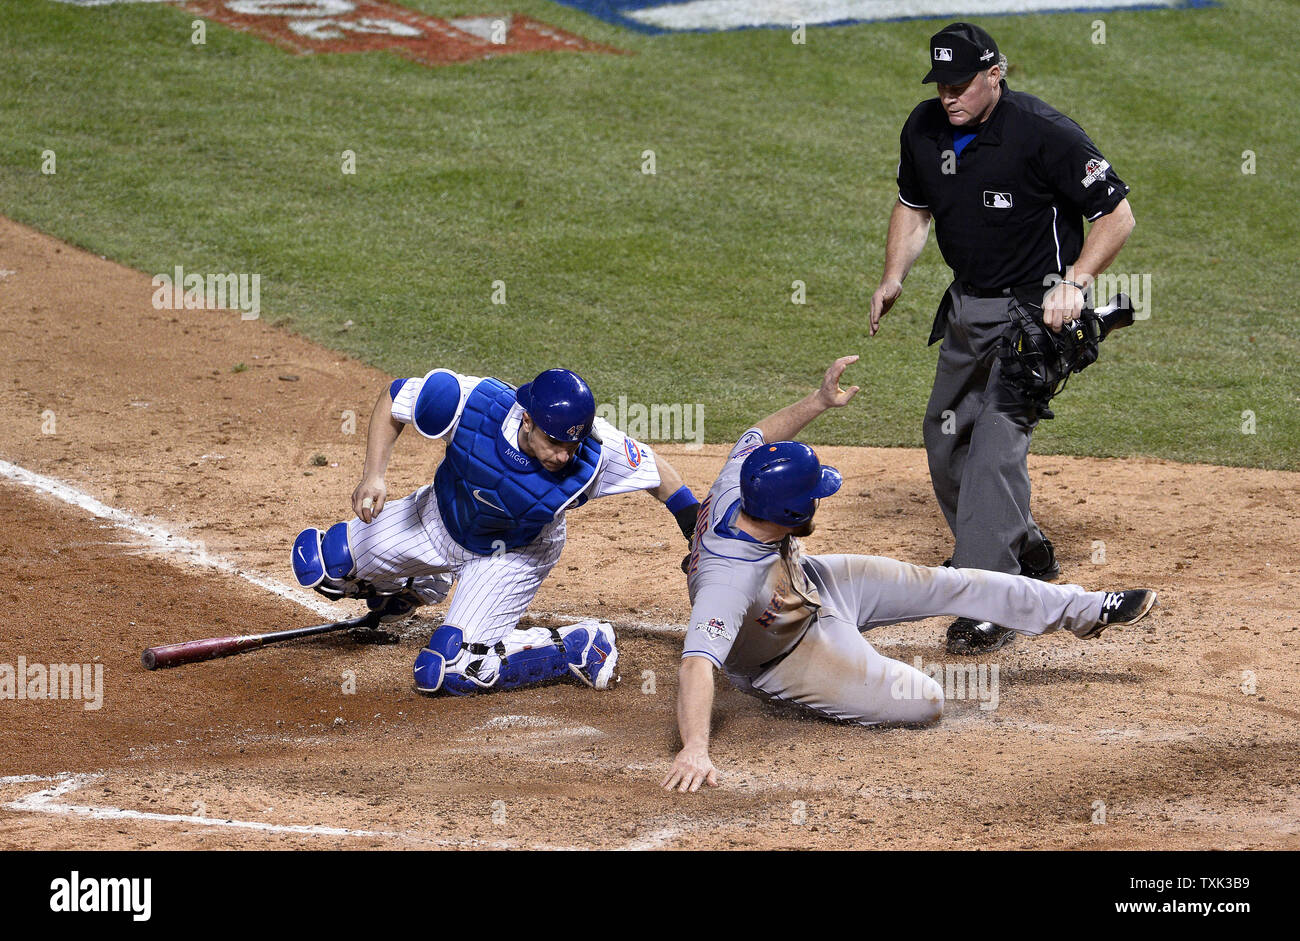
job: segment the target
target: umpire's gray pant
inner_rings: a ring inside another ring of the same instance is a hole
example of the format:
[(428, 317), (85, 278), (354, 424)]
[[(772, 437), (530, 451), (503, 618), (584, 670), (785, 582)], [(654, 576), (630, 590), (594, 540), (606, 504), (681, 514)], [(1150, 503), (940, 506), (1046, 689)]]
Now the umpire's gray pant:
[(955, 539), (952, 566), (1019, 574), (1019, 557), (1042, 544), (1043, 535), (1030, 513), (1030, 483), (1026, 463), (1032, 432), (1037, 423), (1036, 411), (1003, 386), (997, 353), (999, 340), (1010, 320), (1010, 297), (983, 298), (965, 294), (956, 281), (949, 288), (944, 303), (949, 309), (934, 384), (922, 428), (934, 492)]

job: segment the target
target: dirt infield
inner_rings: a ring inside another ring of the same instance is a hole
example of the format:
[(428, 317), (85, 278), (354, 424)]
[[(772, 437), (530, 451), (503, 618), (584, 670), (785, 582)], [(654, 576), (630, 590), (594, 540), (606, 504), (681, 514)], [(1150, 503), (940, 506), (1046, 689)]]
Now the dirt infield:
[[(152, 674), (139, 667), (139, 650), (154, 643), (319, 620), (318, 616), (234, 576), (164, 559), (107, 522), (0, 479), (0, 546), (7, 611), (0, 647), (0, 693), (4, 664), (102, 664), (102, 707), (76, 700), (0, 699), (0, 848), (382, 847), (783, 848), (1300, 848), (1300, 619), (1297, 615), (1300, 474), (1166, 463), (1038, 457), (1031, 460), (1039, 520), (1056, 541), (1067, 579), (1093, 587), (1157, 587), (1163, 604), (1138, 627), (1088, 644), (1065, 637), (1025, 638), (979, 663), (998, 667), (997, 701), (950, 697), (943, 721), (932, 728), (872, 730), (829, 724), (756, 702), (720, 684), (713, 756), (724, 776), (720, 789), (682, 797), (656, 788), (676, 748), (673, 705), (679, 637), (666, 628), (687, 618), (677, 530), (645, 495), (601, 501), (572, 513), (567, 552), (534, 604), (536, 617), (607, 617), (619, 628), (623, 685), (604, 694), (570, 683), (464, 699), (419, 697), (411, 688), (410, 664), (431, 623), (408, 624), (398, 647), (359, 646), (339, 636)], [(360, 466), (369, 407), (388, 377), (258, 321), (225, 312), (153, 310), (149, 278), (0, 219), (0, 459), (61, 480), (249, 568), (289, 582), (286, 547), (302, 525), (342, 520)], [(919, 451), (825, 448), (849, 480), (841, 496), (825, 503), (809, 550), (875, 552), (933, 565), (948, 553)], [(897, 658), (944, 664), (940, 620), (873, 630), (872, 643)], [(398, 496), (430, 478), (441, 447), (406, 434), (398, 445), (388, 486)], [(713, 479), (723, 448), (664, 448), (699, 493)]]

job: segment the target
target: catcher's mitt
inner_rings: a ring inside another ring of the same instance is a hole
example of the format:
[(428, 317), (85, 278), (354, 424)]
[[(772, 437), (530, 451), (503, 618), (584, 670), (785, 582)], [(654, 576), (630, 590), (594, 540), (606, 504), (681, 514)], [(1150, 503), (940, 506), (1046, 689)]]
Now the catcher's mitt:
[(1055, 416), (1047, 403), (1063, 390), (1070, 376), (1095, 362), (1099, 353), (1099, 344), (1112, 329), (1133, 323), (1133, 309), (1128, 296), (1120, 294), (1106, 307), (1095, 310), (1084, 309), (1079, 318), (1064, 325), (1058, 334), (1043, 323), (1041, 307), (1015, 300), (1011, 308), (1012, 321), (1001, 339), (999, 351), (1004, 381), (1021, 395), (1025, 401), (1036, 407), (1040, 418), (1050, 419)]

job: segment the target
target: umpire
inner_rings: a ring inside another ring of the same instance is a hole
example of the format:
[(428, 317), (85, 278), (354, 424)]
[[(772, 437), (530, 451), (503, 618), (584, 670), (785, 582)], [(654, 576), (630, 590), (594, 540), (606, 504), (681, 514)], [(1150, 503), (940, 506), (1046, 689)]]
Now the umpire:
[[(1129, 190), (1079, 125), (1038, 98), (1007, 88), (1006, 62), (989, 33), (970, 23), (953, 23), (930, 38), (930, 69), (922, 83), (937, 83), (937, 95), (914, 108), (901, 132), (897, 201), (890, 217), (884, 271), (871, 303), (871, 335), (901, 294), (903, 281), (925, 246), (932, 217), (940, 250), (954, 277), (939, 305), (928, 342), (944, 340), (923, 425), (931, 484), (956, 541), (950, 564), (1049, 579), (1060, 575), (1053, 548), (1031, 516), (1027, 454), (1038, 411), (1002, 385), (997, 350), (1015, 298), (1042, 307), (1044, 322), (1054, 331), (1079, 314), (1094, 278), (1112, 263), (1135, 224), (1126, 196)], [(1003, 647), (1015, 634), (995, 624), (958, 618), (947, 630), (949, 653), (978, 653)], [(1092, 223), (1085, 238), (1084, 219)]]

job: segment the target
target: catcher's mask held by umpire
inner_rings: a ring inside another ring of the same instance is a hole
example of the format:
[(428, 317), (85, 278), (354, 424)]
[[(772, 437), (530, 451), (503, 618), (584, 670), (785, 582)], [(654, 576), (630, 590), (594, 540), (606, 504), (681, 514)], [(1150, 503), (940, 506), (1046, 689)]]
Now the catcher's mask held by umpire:
[(793, 528), (808, 523), (816, 512), (816, 500), (835, 494), (842, 484), (842, 476), (835, 468), (821, 465), (813, 449), (803, 443), (784, 441), (760, 446), (744, 460), (741, 470), (741, 510), (750, 517)]
[(1048, 403), (1063, 390), (1070, 376), (1095, 362), (1099, 354), (1099, 344), (1113, 330), (1131, 325), (1134, 321), (1134, 308), (1128, 295), (1119, 294), (1103, 307), (1083, 310), (1079, 318), (1064, 325), (1059, 333), (1052, 331), (1043, 324), (1041, 307), (1016, 300), (1011, 304), (1011, 320), (999, 344), (1003, 381), (1025, 401), (1035, 407), (1041, 419), (1051, 419), (1055, 416)]
[(571, 370), (556, 368), (541, 373), (535, 380), (520, 387), (516, 394), (517, 401), (528, 414), (534, 424), (553, 439), (562, 442), (579, 442), (586, 438), (592, 430), (596, 408), (593, 394), (584, 380)]

